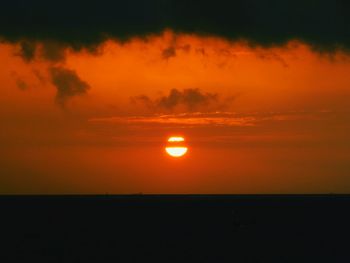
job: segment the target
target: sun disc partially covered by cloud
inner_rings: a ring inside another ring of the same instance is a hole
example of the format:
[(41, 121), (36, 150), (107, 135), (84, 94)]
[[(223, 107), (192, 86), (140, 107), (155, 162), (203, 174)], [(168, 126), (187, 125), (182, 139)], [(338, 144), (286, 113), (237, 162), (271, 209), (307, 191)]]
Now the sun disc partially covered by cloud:
[(168, 143), (166, 147), (165, 146), (165, 151), (172, 157), (178, 158), (184, 156), (188, 151), (188, 147), (184, 144), (185, 140), (184, 137), (178, 136), (173, 136), (168, 139)]

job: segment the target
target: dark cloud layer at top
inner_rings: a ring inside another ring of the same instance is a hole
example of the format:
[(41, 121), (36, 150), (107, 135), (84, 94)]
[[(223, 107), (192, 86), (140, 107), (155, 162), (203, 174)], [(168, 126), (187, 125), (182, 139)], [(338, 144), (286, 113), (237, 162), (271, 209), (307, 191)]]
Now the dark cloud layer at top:
[(59, 41), (49, 40), (42, 40), (39, 44), (37, 40), (30, 40), (26, 39), (19, 42), (19, 50), (18, 55), (22, 57), (24, 61), (29, 62), (36, 58), (36, 56), (39, 52), (40, 58), (53, 62), (59, 62), (65, 59), (65, 54), (64, 54), (67, 44)]
[[(231, 39), (245, 38), (254, 43), (265, 45), (280, 44), (296, 38), (307, 42), (319, 49), (332, 49), (337, 47), (350, 48), (350, 2), (343, 0), (233, 0), (199, 1), (177, 0), (148, 0), (109, 1), (105, 0), (95, 1), (72, 1), (64, 0), (58, 1), (36, 0), (13, 0), (1, 3), (0, 18), (0, 35), (7, 40), (14, 41), (23, 39), (36, 40), (53, 40), (68, 44), (75, 48), (79, 48), (83, 46), (93, 46), (108, 37), (123, 39), (133, 36), (159, 32), (167, 28), (180, 32), (207, 34), (221, 36)], [(23, 48), (29, 58), (31, 55), (30, 45)]]

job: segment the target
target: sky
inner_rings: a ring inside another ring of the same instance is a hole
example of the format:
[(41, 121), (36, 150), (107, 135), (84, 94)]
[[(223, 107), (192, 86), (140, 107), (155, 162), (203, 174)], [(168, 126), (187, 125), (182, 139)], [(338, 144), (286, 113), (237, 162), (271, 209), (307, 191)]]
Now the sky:
[[(350, 34), (350, 5), (344, 1), (282, 1), (266, 0), (226, 1), (222, 0), (194, 2), (165, 0), (101, 1), (91, 2), (79, 1), (14, 1), (5, 2), (0, 12), (0, 163), (0, 194), (279, 194), (302, 193), (349, 193), (350, 185)], [(173, 158), (165, 152), (169, 136), (184, 136), (189, 153), (180, 158)]]

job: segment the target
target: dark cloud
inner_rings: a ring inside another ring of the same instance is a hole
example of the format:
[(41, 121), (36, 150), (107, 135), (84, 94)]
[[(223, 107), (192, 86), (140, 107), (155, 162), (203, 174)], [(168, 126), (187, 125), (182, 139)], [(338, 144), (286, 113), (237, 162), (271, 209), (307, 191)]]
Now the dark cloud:
[(86, 94), (88, 89), (90, 88), (89, 84), (79, 78), (75, 71), (74, 71), (59, 67), (51, 67), (50, 72), (51, 76), (53, 85), (57, 88), (56, 101), (60, 106), (65, 106), (66, 101), (70, 98), (74, 96)]
[(188, 44), (180, 47), (179, 48), (179, 49), (187, 53), (190, 52), (191, 48), (191, 45)]
[(181, 90), (175, 89), (171, 89), (168, 95), (158, 97), (152, 100), (152, 99), (145, 95), (137, 96), (131, 98), (132, 103), (136, 104), (140, 104), (144, 106), (150, 110), (154, 112), (188, 112), (222, 110), (227, 108), (231, 106), (233, 101), (237, 97), (228, 97), (224, 98), (220, 97), (217, 93), (213, 93), (203, 92), (198, 89), (193, 89), (188, 89)]
[(272, 51), (266, 50), (262, 51), (260, 51), (256, 52), (256, 54), (259, 59), (268, 60), (273, 60), (278, 62), (283, 66), (287, 68), (289, 67), (288, 63), (280, 56), (276, 53)]
[(41, 57), (45, 59), (54, 62), (58, 62), (64, 60), (65, 56), (65, 53), (64, 53), (66, 46), (58, 42), (50, 41), (46, 41), (42, 43), (42, 48)]
[(166, 60), (172, 57), (175, 57), (176, 55), (176, 48), (172, 46), (170, 47), (169, 47), (163, 50), (162, 53), (162, 58)]
[(27, 90), (29, 87), (29, 86), (26, 81), (24, 81), (22, 77), (17, 74), (19, 73), (15, 72), (11, 72), (11, 75), (15, 81), (17, 88), (23, 91)]
[(26, 40), (19, 42), (20, 46), (20, 51), (18, 55), (20, 55), (24, 60), (28, 62), (32, 61), (35, 57), (36, 53), (36, 43), (32, 41), (24, 41)]
[[(7, 40), (16, 41), (24, 39), (35, 40), (51, 40), (68, 44), (74, 49), (94, 45), (108, 37), (117, 38), (122, 40), (132, 36), (160, 32), (166, 28), (172, 29), (176, 32), (182, 32), (217, 35), (232, 39), (247, 39), (254, 43), (262, 45), (273, 45), (282, 44), (291, 39), (299, 39), (309, 43), (319, 50), (331, 50), (338, 47), (350, 48), (350, 2), (345, 0), (236, 0), (199, 1), (177, 0), (140, 0), (118, 1), (103, 0), (97, 1), (85, 1), (81, 0), (73, 1), (64, 0), (58, 1), (36, 0), (12, 0), (1, 3), (0, 20), (0, 35)], [(30, 47), (24, 45), (25, 54), (30, 58)]]
[(177, 55), (177, 50), (187, 53), (190, 52), (191, 48), (191, 45), (178, 46), (174, 45), (176, 44), (174, 40), (174, 44), (164, 49), (163, 48), (162, 54), (162, 58), (166, 60), (171, 59), (169, 58), (176, 57)]
[(169, 95), (161, 97), (157, 102), (158, 106), (167, 109), (173, 109), (179, 105), (183, 105), (189, 110), (196, 110), (198, 107), (205, 106), (217, 101), (218, 95), (213, 93), (203, 93), (198, 89), (184, 89), (182, 92), (176, 89), (172, 89)]
[(20, 49), (17, 55), (21, 56), (26, 62), (30, 62), (37, 57), (53, 62), (59, 62), (65, 60), (65, 49), (69, 46), (66, 44), (58, 41), (48, 40), (44, 40), (39, 43), (38, 41), (23, 40), (19, 42), (19, 47)]
[(17, 87), (21, 90), (23, 90), (23, 91), (28, 89), (28, 86), (26, 82), (21, 79), (17, 79), (16, 82)]

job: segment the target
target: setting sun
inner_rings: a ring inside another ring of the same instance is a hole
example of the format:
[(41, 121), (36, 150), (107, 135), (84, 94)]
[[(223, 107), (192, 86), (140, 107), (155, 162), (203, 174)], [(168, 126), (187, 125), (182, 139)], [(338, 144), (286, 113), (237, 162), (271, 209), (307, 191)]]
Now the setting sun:
[(168, 142), (184, 142), (185, 141), (183, 137), (170, 137), (168, 140)]
[(184, 137), (178, 136), (171, 137), (168, 139), (168, 143), (166, 147), (165, 148), (166, 152), (171, 156), (176, 158), (184, 156), (187, 152), (188, 151), (188, 147), (185, 145), (184, 144), (185, 141)]
[(188, 149), (187, 147), (166, 147), (166, 151), (170, 156), (175, 157), (181, 157), (185, 155), (187, 153)]

